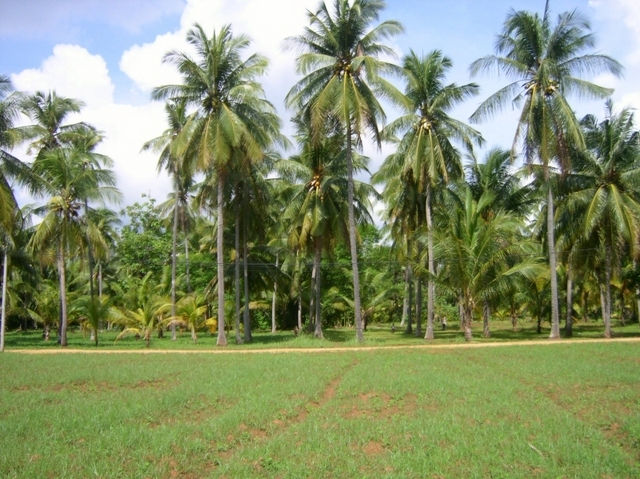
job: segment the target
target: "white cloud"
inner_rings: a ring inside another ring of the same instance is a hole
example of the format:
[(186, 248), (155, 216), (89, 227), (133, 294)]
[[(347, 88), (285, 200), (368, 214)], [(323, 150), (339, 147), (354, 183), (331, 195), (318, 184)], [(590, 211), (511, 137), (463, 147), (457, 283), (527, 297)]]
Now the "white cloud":
[(153, 43), (133, 46), (123, 54), (120, 63), (121, 70), (144, 92), (149, 92), (153, 87), (165, 84), (171, 84), (178, 83), (181, 78), (173, 66), (163, 63), (162, 60), (166, 52), (173, 49), (180, 49), (186, 46), (186, 42), (182, 41), (182, 37), (174, 33), (168, 33), (166, 34), (157, 36)]
[(113, 95), (114, 87), (110, 78), (106, 63), (100, 55), (92, 55), (85, 49), (76, 45), (56, 45), (53, 51), (53, 55), (45, 60), (40, 68), (25, 70), (18, 74), (12, 76), (13, 83), (19, 90), (30, 91), (55, 89), (59, 95), (81, 99), (86, 102), (87, 106), (97, 106), (107, 104), (113, 101)]
[(69, 122), (84, 121), (105, 132), (106, 138), (97, 150), (113, 159), (119, 187), (125, 198), (125, 205), (140, 200), (141, 193), (150, 193), (152, 197), (163, 200), (170, 189), (168, 178), (164, 174), (159, 177), (156, 171), (157, 154), (149, 152), (141, 153), (140, 150), (143, 143), (159, 135), (166, 127), (162, 104), (156, 103), (136, 106), (113, 103), (113, 92), (114, 88), (104, 61), (99, 55), (92, 55), (84, 48), (72, 45), (59, 45), (54, 48), (53, 55), (46, 59), (40, 68), (26, 70), (11, 77), (17, 90), (29, 92), (40, 90), (54, 90), (60, 95), (74, 98), (84, 101), (86, 105), (80, 114), (69, 118)]
[(121, 69), (133, 80), (140, 89), (147, 91), (156, 86), (175, 82), (179, 78), (171, 66), (159, 64), (166, 51), (173, 49), (184, 51), (188, 48), (185, 39), (187, 32), (197, 21), (208, 34), (226, 24), (232, 24), (235, 34), (247, 34), (253, 41), (249, 53), (258, 52), (268, 55), (271, 65), (269, 74), (264, 80), (265, 89), (276, 91), (275, 96), (284, 98), (283, 81), (287, 78), (287, 86), (292, 84), (295, 55), (282, 50), (283, 41), (287, 37), (300, 34), (307, 21), (306, 10), (317, 7), (317, 0), (271, 0), (267, 2), (263, 0), (189, 0), (181, 18), (181, 26), (178, 31), (157, 36), (153, 43), (133, 46), (123, 54), (120, 64)]

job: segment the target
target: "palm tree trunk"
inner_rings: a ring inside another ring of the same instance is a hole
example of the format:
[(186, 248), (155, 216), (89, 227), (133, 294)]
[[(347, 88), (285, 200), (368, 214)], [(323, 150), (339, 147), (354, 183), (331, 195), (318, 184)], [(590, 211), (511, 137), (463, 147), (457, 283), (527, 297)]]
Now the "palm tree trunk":
[(472, 309), (470, 305), (466, 301), (462, 309), (464, 316), (464, 333), (465, 341), (469, 342), (473, 339), (471, 327), (472, 317)]
[[(94, 296), (94, 290), (93, 267), (93, 256), (89, 231), (88, 203), (88, 200), (85, 196), (84, 202), (85, 218), (86, 228), (85, 235), (87, 246), (87, 255), (89, 274), (89, 282), (90, 298), (93, 303)], [(98, 333), (97, 329), (98, 325), (91, 330), (90, 341), (95, 341), (96, 347), (98, 344)]]
[(298, 294), (298, 312), (297, 316), (298, 326), (298, 331), (302, 332), (302, 300), (300, 292)]
[(298, 280), (297, 279), (298, 313), (298, 319), (297, 317), (298, 325), (298, 331), (302, 333), (302, 307), (301, 282), (301, 278), (299, 250), (296, 250), (296, 273)]
[(489, 302), (485, 299), (483, 302), (483, 335), (486, 339), (491, 337), (490, 328), (489, 330), (490, 311), (490, 307)]
[(434, 275), (435, 277), (435, 269), (433, 253), (433, 241), (431, 201), (431, 186), (427, 180), (426, 191), (426, 198), (425, 203), (426, 209), (427, 235), (428, 263), (429, 275), (427, 284), (428, 290), (428, 300), (427, 329), (425, 339), (430, 340), (434, 339), (434, 312), (435, 290)]
[[(179, 214), (178, 207), (178, 198), (179, 192), (177, 179), (175, 179), (174, 192), (174, 213), (172, 233), (172, 259), (171, 282), (171, 316), (176, 317), (176, 278), (177, 256), (177, 239)], [(171, 325), (171, 338), (174, 342), (177, 338), (175, 321), (172, 320)]]
[(422, 307), (422, 283), (419, 277), (416, 282), (416, 329), (415, 333), (417, 337), (421, 337), (422, 335), (421, 323)]
[(6, 310), (7, 294), (8, 260), (8, 256), (6, 248), (3, 257), (3, 264), (2, 287), (2, 300), (0, 320), (0, 352), (4, 351), (5, 340), (6, 320)]
[(314, 336), (320, 339), (324, 339), (322, 330), (321, 311), (321, 256), (322, 246), (321, 239), (316, 239), (314, 259), (314, 270), (316, 271), (315, 286), (316, 291), (315, 292), (316, 296), (315, 301), (315, 319), (316, 317)]
[(407, 265), (406, 272), (407, 277), (406, 284), (406, 289), (408, 297), (406, 318), (407, 316), (406, 327), (405, 331), (408, 335), (412, 333), (412, 312), (413, 300), (412, 295), (413, 291), (412, 278), (412, 269), (411, 265)]
[(625, 310), (626, 312), (625, 303), (625, 289), (626, 288), (622, 287), (619, 290), (620, 296), (619, 294), (620, 310), (620, 317), (621, 325), (624, 326), (626, 325), (626, 319)]
[(606, 300), (604, 290), (604, 284), (601, 283), (599, 286), (600, 299), (601, 309), (601, 315), (604, 325), (604, 319), (606, 315)]
[(235, 330), (235, 338), (237, 344), (242, 344), (243, 342), (240, 332), (240, 311), (241, 305), (240, 282), (240, 238), (239, 203), (236, 199), (235, 211), (236, 210), (235, 232), (234, 243), (235, 252), (234, 269), (235, 311), (235, 318), (234, 322)]
[(582, 297), (582, 318), (584, 323), (588, 323), (588, 300), (589, 292), (583, 284), (582, 290), (583, 288)]
[(311, 286), (309, 306), (309, 317), (308, 332), (310, 333), (314, 332), (316, 321), (315, 299), (316, 291), (316, 286), (315, 288), (317, 273), (317, 269), (314, 254), (314, 260), (312, 269), (311, 280)]
[(552, 188), (548, 182), (547, 203), (547, 234), (549, 254), (549, 258), (551, 285), (551, 328), (550, 339), (556, 339), (560, 338), (559, 327), (558, 292), (557, 271), (556, 273), (557, 264), (554, 229), (555, 228), (554, 217), (554, 202)]
[(88, 258), (89, 278), (90, 297), (93, 301), (94, 294), (93, 271), (93, 256), (89, 232), (88, 204), (88, 199), (85, 197), (84, 202), (86, 229), (87, 254)]
[(359, 272), (357, 255), (356, 232), (354, 205), (354, 182), (353, 177), (351, 124), (347, 123), (347, 147), (346, 158), (347, 156), (348, 204), (349, 240), (353, 276), (355, 321), (356, 335), (356, 339), (358, 343), (364, 342), (360, 294)]
[(462, 297), (459, 299), (458, 308), (460, 323), (460, 329), (462, 330), (464, 329), (465, 321), (465, 317), (463, 303), (463, 299)]
[[(640, 323), (640, 286), (637, 286), (635, 290), (636, 301), (637, 313), (638, 322)], [(633, 263), (633, 267), (634, 271), (637, 271), (637, 260), (634, 259)]]
[(60, 329), (60, 344), (63, 348), (68, 346), (67, 339), (67, 309), (66, 286), (66, 277), (63, 239), (61, 239), (58, 248), (57, 257), (60, 291), (61, 320)]
[[(273, 335), (276, 331), (276, 303), (277, 287), (277, 283), (274, 279), (273, 293), (272, 300), (272, 325), (271, 332)], [(280, 255), (276, 254), (276, 261), (275, 265), (276, 269), (277, 270), (279, 266), (279, 256)]]
[(404, 294), (403, 303), (402, 317), (400, 327), (404, 327), (407, 323), (407, 319), (410, 315), (411, 306), (410, 303), (410, 296), (409, 292), (410, 286), (409, 273), (410, 267), (408, 264), (405, 268), (404, 280), (405, 282)]
[(612, 338), (611, 321), (611, 300), (612, 302), (611, 294), (612, 258), (611, 247), (607, 244), (605, 254), (605, 305), (606, 311), (603, 318), (605, 331), (604, 334), (605, 338)]
[(185, 274), (186, 278), (187, 293), (190, 294), (191, 292), (190, 274), (189, 255), (189, 244), (188, 233), (184, 216), (184, 212), (181, 216), (182, 229), (184, 236), (185, 258)]
[(102, 299), (103, 293), (103, 288), (102, 267), (102, 262), (100, 261), (98, 265), (98, 291), (99, 299)]
[(573, 315), (572, 317), (573, 307), (573, 283), (572, 279), (573, 275), (570, 264), (567, 269), (567, 293), (566, 291), (567, 299), (567, 312), (565, 326), (565, 337), (572, 337)]
[(248, 263), (248, 252), (247, 229), (247, 224), (245, 220), (243, 223), (243, 274), (244, 296), (244, 308), (243, 312), (244, 328), (244, 341), (249, 343), (252, 339), (250, 319), (249, 296), (249, 286)]
[(217, 346), (224, 346), (228, 345), (225, 331), (224, 290), (224, 244), (223, 239), (224, 225), (223, 221), (224, 211), (224, 182), (222, 173), (220, 172), (218, 180), (217, 207), (217, 250), (218, 302), (218, 331)]

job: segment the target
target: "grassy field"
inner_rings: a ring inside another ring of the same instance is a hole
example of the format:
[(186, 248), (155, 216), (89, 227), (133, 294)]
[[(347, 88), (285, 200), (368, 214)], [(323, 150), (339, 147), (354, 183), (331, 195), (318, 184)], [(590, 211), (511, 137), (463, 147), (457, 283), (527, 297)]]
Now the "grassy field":
[(0, 354), (0, 477), (130, 478), (263, 477), (298, 478), (405, 477), (409, 478), (508, 477), (636, 478), (640, 476), (640, 353), (638, 343), (578, 344), (500, 348), (354, 351), (319, 354), (304, 353), (243, 355), (174, 354), (158, 355), (50, 355)]
[[(296, 348), (322, 348), (360, 346), (355, 342), (355, 331), (351, 328), (324, 330), (325, 341), (320, 341), (307, 334), (295, 338), (292, 331), (280, 331), (275, 334), (257, 331), (253, 335), (254, 341), (249, 344), (236, 345), (234, 331), (228, 333), (229, 349)], [(474, 323), (474, 342), (497, 342), (539, 340), (549, 338), (549, 327), (544, 327), (541, 334), (536, 334), (536, 325), (532, 322), (519, 322), (518, 331), (514, 333), (510, 321), (496, 321), (491, 322), (491, 338), (486, 339), (482, 337), (482, 324), (478, 322)], [(366, 346), (378, 346), (421, 345), (425, 343), (422, 337), (406, 334), (400, 328), (393, 334), (389, 326), (372, 325), (365, 334)], [(177, 341), (172, 341), (166, 332), (164, 338), (157, 338), (155, 333), (150, 344), (150, 349), (169, 349), (208, 350), (216, 346), (216, 336), (205, 332), (199, 333), (198, 342), (194, 345), (188, 332), (179, 333)], [(7, 333), (6, 344), (7, 349), (27, 349), (58, 348), (54, 330), (49, 341), (43, 340), (41, 331), (14, 331)], [(99, 349), (113, 349), (136, 350), (146, 349), (144, 341), (131, 336), (114, 342), (118, 332), (114, 331), (104, 331), (99, 334)], [(574, 324), (574, 339), (603, 338), (603, 322), (578, 323)], [(435, 344), (464, 343), (464, 335), (457, 324), (450, 324), (446, 331), (435, 330)], [(96, 347), (88, 335), (71, 328), (68, 336), (69, 348), (92, 349)], [(625, 326), (618, 324), (613, 327), (615, 337), (640, 337), (640, 326), (636, 323), (630, 323)]]

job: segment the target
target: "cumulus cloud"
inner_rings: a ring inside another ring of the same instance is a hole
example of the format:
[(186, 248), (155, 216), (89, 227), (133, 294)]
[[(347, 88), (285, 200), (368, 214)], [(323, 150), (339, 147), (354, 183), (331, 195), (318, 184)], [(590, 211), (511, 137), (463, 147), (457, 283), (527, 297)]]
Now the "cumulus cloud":
[[(264, 79), (265, 88), (276, 91), (278, 96), (283, 98), (283, 78), (293, 78), (295, 54), (283, 52), (282, 45), (285, 38), (301, 33), (306, 21), (306, 10), (317, 7), (317, 0), (236, 0), (189, 0), (181, 18), (180, 30), (158, 36), (153, 43), (133, 46), (123, 54), (120, 64), (121, 69), (133, 80), (140, 89), (147, 91), (158, 85), (175, 82), (177, 78), (173, 68), (167, 65), (161, 65), (161, 60), (165, 53), (171, 49), (189, 51), (185, 39), (187, 31), (196, 23), (200, 24), (208, 34), (226, 24), (232, 24), (234, 32), (246, 34), (253, 40), (251, 51), (265, 54), (269, 57), (271, 65), (268, 77)], [(290, 79), (286, 85), (292, 84)]]
[(106, 63), (101, 56), (90, 54), (85, 48), (75, 45), (56, 45), (53, 51), (53, 55), (45, 60), (40, 68), (25, 70), (18, 74), (12, 76), (12, 81), (19, 90), (30, 91), (55, 89), (59, 95), (81, 99), (89, 106), (98, 106), (111, 103), (113, 99), (114, 86), (110, 78)]
[(84, 48), (73, 45), (59, 45), (54, 48), (53, 54), (43, 62), (40, 68), (26, 70), (11, 77), (16, 89), (27, 92), (55, 90), (59, 95), (75, 98), (83, 101), (85, 106), (80, 114), (69, 118), (69, 122), (84, 121), (104, 132), (106, 136), (98, 151), (112, 158), (118, 178), (118, 185), (125, 197), (125, 205), (140, 200), (140, 193), (147, 193), (156, 198), (164, 199), (170, 188), (168, 178), (164, 174), (158, 177), (156, 170), (157, 156), (151, 152), (140, 153), (140, 148), (145, 141), (157, 136), (166, 128), (162, 104), (155, 103), (138, 106), (113, 103), (113, 92), (114, 88), (103, 58), (98, 55), (92, 55)]

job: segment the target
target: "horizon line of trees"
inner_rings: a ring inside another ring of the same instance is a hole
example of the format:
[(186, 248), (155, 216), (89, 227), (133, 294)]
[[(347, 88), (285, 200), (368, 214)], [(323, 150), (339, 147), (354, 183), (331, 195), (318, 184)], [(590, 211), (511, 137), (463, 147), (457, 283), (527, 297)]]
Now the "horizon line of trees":
[[(608, 56), (592, 52), (596, 43), (587, 19), (575, 10), (552, 17), (548, 0), (542, 14), (511, 10), (496, 41), (495, 52), (472, 63), (471, 75), (499, 72), (509, 83), (482, 102), (470, 119), (471, 124), (489, 120), (510, 103), (521, 110), (510, 149), (493, 148), (480, 160), (475, 150), (485, 144), (480, 131), (449, 114), (457, 105), (480, 94), (478, 85), (448, 83), (453, 61), (438, 49), (421, 56), (411, 50), (397, 65), (381, 59), (395, 54), (385, 42), (404, 31), (398, 21), (378, 19), (386, 4), (379, 0), (335, 0), (331, 8), (321, 1), (301, 34), (286, 40), (286, 49), (296, 51), (299, 79), (285, 98), (295, 127), (294, 148), (281, 131), (281, 121), (259, 83), (269, 64), (264, 56), (249, 52), (250, 40), (227, 25), (209, 36), (198, 23), (186, 35), (194, 53), (167, 51), (163, 61), (176, 67), (182, 83), (155, 87), (151, 98), (164, 102), (168, 128), (141, 148), (159, 153), (158, 170), (168, 172), (174, 189), (161, 205), (151, 198), (126, 208), (120, 215), (106, 206), (120, 201), (111, 159), (96, 152), (104, 134), (85, 122), (66, 124), (69, 115), (81, 112), (82, 102), (51, 93), (15, 93), (8, 78), (0, 75), (0, 235), (3, 257), (1, 350), (4, 346), (5, 322), (42, 325), (44, 338), (56, 327), (60, 344), (66, 347), (68, 322), (77, 320), (96, 342), (102, 325), (150, 340), (152, 332), (188, 328), (195, 343), (199, 330), (217, 331), (217, 345), (226, 345), (231, 320), (236, 343), (250, 342), (252, 328), (299, 328), (322, 338), (324, 325), (353, 326), (359, 343), (369, 322), (398, 322), (410, 332), (433, 340), (437, 317), (458, 315), (467, 340), (472, 340), (471, 321), (482, 319), (484, 336), (490, 336), (490, 315), (510, 318), (515, 332), (520, 316), (551, 324), (551, 338), (560, 338), (560, 309), (566, 312), (564, 334), (571, 337), (573, 321), (601, 313), (605, 337), (611, 337), (613, 313), (624, 323), (640, 311), (638, 264), (640, 232), (640, 137), (630, 109), (615, 110), (608, 90), (583, 78), (600, 73), (622, 74), (623, 66)], [(367, 137), (379, 148), (384, 141), (396, 147), (368, 183), (354, 180), (355, 173), (368, 172), (368, 159), (360, 153)], [(577, 118), (569, 102), (570, 96), (606, 100), (606, 118)], [(12, 187), (16, 184), (44, 202), (38, 206), (19, 209)], [(34, 160), (28, 164), (11, 155), (12, 148), (25, 142)], [(374, 201), (385, 204), (382, 229), (375, 227), (371, 213)], [(381, 100), (399, 107), (402, 115), (387, 123)], [(14, 127), (21, 114), (33, 124)], [(524, 167), (514, 172), (515, 157), (523, 158)], [(32, 213), (43, 219), (38, 225), (29, 224)], [(389, 80), (397, 77), (404, 85), (403, 92)], [(131, 221), (121, 228), (120, 216), (125, 213)]]

